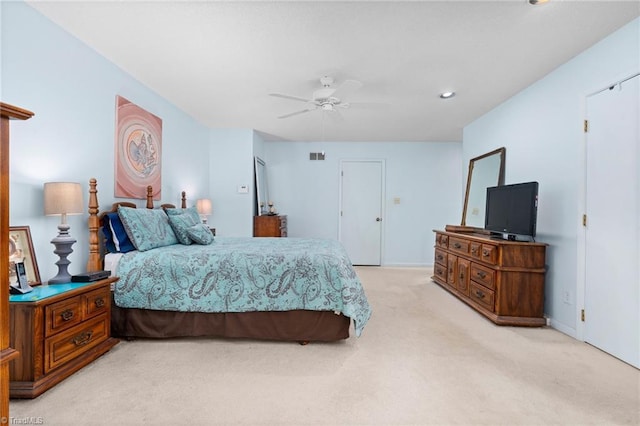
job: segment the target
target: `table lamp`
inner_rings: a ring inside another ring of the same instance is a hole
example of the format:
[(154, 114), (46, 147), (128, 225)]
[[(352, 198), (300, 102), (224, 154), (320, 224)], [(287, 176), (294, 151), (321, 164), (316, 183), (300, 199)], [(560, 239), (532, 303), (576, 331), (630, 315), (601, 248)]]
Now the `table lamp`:
[(212, 207), (211, 200), (207, 199), (198, 199), (196, 202), (196, 208), (204, 224), (207, 224), (207, 216), (211, 215), (212, 213)]
[(72, 247), (76, 240), (69, 235), (69, 231), (70, 227), (67, 222), (66, 215), (75, 215), (83, 213), (83, 204), (82, 189), (80, 183), (62, 182), (50, 182), (44, 184), (44, 213), (48, 216), (61, 216), (61, 221), (58, 227), (59, 233), (51, 242), (55, 247), (54, 253), (58, 255), (60, 259), (55, 263), (58, 267), (58, 274), (54, 277), (48, 280), (48, 284), (67, 283), (71, 281), (71, 276), (68, 271), (68, 266), (70, 262), (67, 258), (73, 251)]

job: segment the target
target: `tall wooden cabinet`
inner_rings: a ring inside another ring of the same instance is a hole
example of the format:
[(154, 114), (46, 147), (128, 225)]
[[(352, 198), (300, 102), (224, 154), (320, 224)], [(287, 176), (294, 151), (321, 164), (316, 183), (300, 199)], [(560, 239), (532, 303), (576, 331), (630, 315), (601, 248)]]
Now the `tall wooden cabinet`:
[(5, 243), (0, 243), (0, 419), (9, 419), (9, 362), (19, 355), (17, 351), (10, 347), (9, 330), (9, 285), (9, 250), (7, 242), (9, 238), (9, 120), (25, 120), (31, 118), (34, 114), (30, 111), (0, 102), (0, 241)]
[(544, 317), (545, 259), (546, 244), (540, 243), (511, 241), (491, 239), (488, 235), (476, 233), (448, 232), (436, 230), (434, 272), (433, 280), (471, 307), (498, 325), (527, 326), (543, 326), (547, 323)]

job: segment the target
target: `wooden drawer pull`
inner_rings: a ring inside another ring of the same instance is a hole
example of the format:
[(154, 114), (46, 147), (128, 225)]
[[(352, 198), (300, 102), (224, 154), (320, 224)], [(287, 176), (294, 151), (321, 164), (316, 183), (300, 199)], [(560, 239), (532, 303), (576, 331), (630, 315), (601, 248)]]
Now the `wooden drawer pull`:
[(482, 254), (484, 257), (488, 257), (490, 255), (490, 251), (488, 250), (483, 250)]
[(457, 243), (454, 243), (453, 247), (456, 249), (460, 249), (462, 247), (461, 244)]
[(460, 280), (464, 280), (464, 274), (462, 271), (459, 275)]
[(96, 307), (100, 308), (105, 306), (105, 302), (104, 298), (100, 297), (94, 300), (96, 301), (94, 302)]
[(487, 275), (485, 272), (481, 271), (477, 272), (477, 274), (480, 278), (484, 279)]
[(476, 290), (475, 292), (476, 296), (480, 298), (484, 298), (485, 296), (485, 295), (482, 291)]
[(442, 255), (438, 255), (437, 258), (439, 260), (443, 260), (444, 257)]
[(476, 247), (472, 247), (471, 249), (471, 253), (475, 255), (476, 253), (477, 255), (477, 249)]
[(63, 321), (67, 321), (71, 320), (74, 316), (74, 314), (73, 310), (69, 309), (63, 311), (60, 315)]
[(72, 339), (72, 342), (77, 346), (81, 346), (85, 345), (90, 342), (92, 337), (93, 331), (87, 331), (78, 335)]

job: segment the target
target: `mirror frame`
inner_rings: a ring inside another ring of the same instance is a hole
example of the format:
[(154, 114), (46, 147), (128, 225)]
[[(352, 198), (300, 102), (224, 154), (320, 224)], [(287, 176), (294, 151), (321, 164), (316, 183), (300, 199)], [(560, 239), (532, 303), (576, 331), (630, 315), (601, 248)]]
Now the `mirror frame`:
[[(255, 155), (254, 160), (254, 168), (256, 189), (255, 187), (256, 195), (256, 215), (259, 216), (265, 214), (267, 214), (268, 192), (266, 165), (265, 161)], [(263, 210), (261, 210), (261, 203), (263, 203)]]
[(504, 185), (505, 163), (506, 149), (503, 147), (497, 149), (479, 156), (470, 159), (467, 180), (461, 225), (466, 226), (467, 211), (474, 168), (477, 162), (495, 155), (500, 155), (500, 164), (498, 172), (498, 181), (496, 182), (496, 186)]

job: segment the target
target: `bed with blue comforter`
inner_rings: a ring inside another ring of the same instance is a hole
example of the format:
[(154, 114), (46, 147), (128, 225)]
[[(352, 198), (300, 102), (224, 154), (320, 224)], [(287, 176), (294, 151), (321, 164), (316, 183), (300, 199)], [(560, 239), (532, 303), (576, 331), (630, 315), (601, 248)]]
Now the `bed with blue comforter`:
[(123, 255), (118, 264), (116, 273), (120, 278), (114, 288), (114, 300), (118, 307), (163, 311), (225, 313), (291, 311), (299, 310), (328, 311), (343, 315), (353, 320), (355, 335), (360, 336), (371, 314), (371, 309), (360, 281), (342, 245), (334, 240), (289, 238), (230, 238), (216, 237), (214, 243), (207, 245), (172, 245), (141, 252), (135, 251)]
[[(88, 271), (108, 269), (119, 278), (112, 292), (111, 332), (113, 336), (156, 338), (196, 336), (209, 336), (307, 342), (312, 341), (335, 341), (348, 338), (352, 324), (356, 336), (360, 336), (371, 315), (371, 309), (362, 285), (343, 246), (336, 240), (289, 238), (246, 238), (214, 237), (211, 231), (200, 219), (195, 207), (186, 208), (186, 193), (182, 192), (182, 209), (164, 203), (161, 209), (153, 208), (153, 190), (148, 186), (146, 208), (138, 208), (131, 202), (117, 202), (107, 211), (99, 212), (96, 179), (89, 181), (89, 252)], [(120, 260), (110, 264), (113, 257)]]

